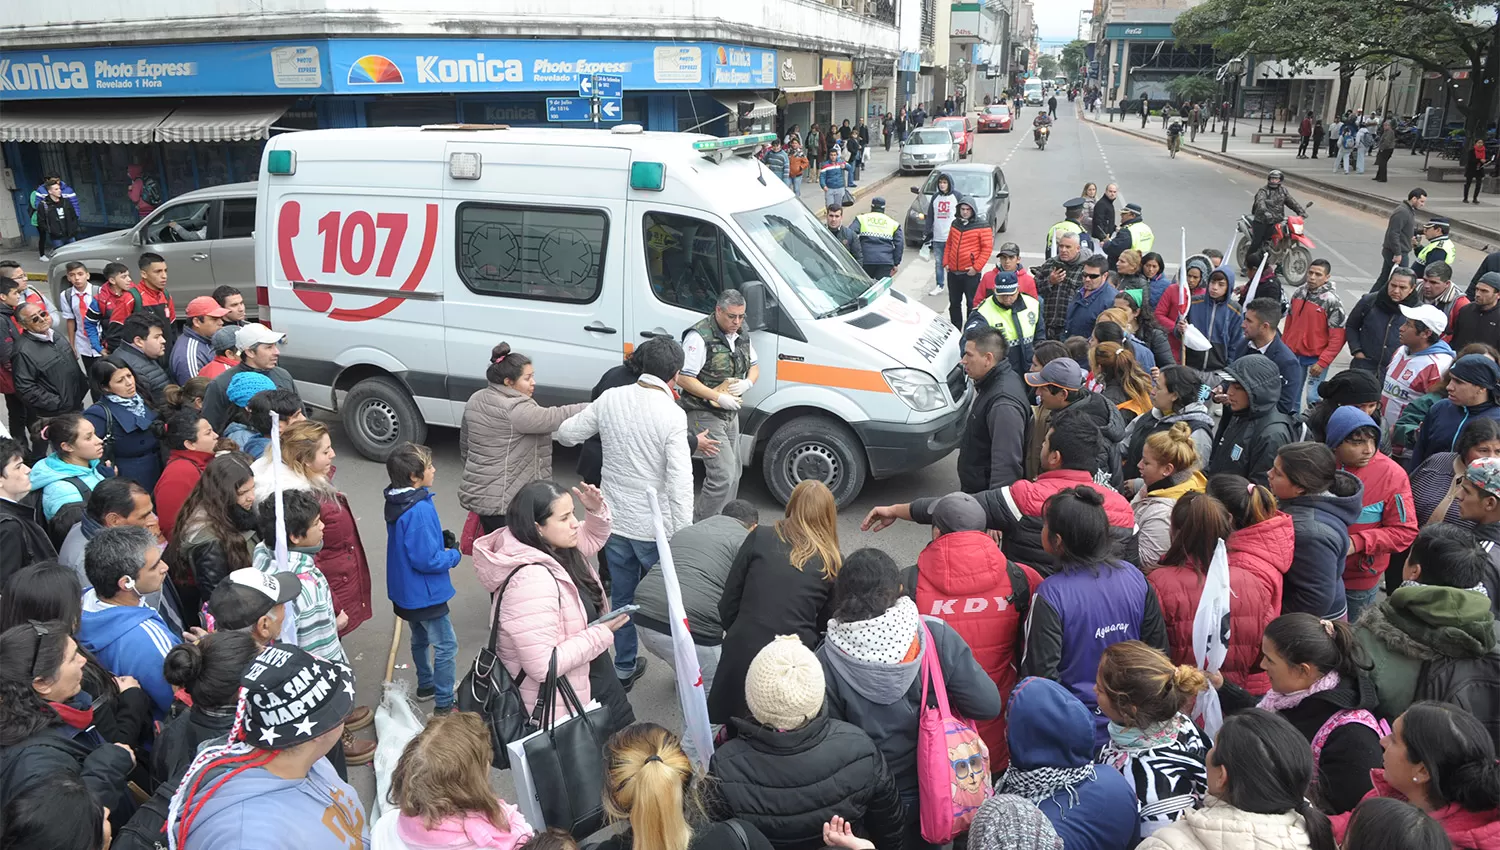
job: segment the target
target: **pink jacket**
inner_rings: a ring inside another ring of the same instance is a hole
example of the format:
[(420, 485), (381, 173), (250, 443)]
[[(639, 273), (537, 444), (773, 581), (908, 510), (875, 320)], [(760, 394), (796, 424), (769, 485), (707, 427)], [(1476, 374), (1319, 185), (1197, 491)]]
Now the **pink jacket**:
[(397, 808), (388, 809), (371, 828), (371, 850), (516, 850), (533, 838), (533, 831), (515, 806), (500, 799), (499, 804), (510, 830), (501, 830), (482, 816), (474, 813), (446, 819), (430, 830), (425, 828), (420, 818), (404, 816)]
[[(503, 601), (496, 652), (512, 677), (524, 671), (525, 679), (519, 684), (523, 702), (529, 707), (536, 703), (541, 684), (546, 678), (553, 649), (557, 649), (559, 673), (566, 676), (582, 704), (590, 701), (589, 662), (613, 645), (613, 633), (605, 625), (589, 626), (579, 591), (564, 568), (552, 557), (514, 539), (507, 527), (474, 540), (473, 559), (480, 583), (493, 594), (513, 572), (518, 572), (507, 588)], [(579, 550), (585, 557), (594, 557), (609, 538), (612, 525), (607, 505), (598, 514), (588, 513), (579, 532)], [(558, 717), (570, 716), (560, 696), (555, 704)]]

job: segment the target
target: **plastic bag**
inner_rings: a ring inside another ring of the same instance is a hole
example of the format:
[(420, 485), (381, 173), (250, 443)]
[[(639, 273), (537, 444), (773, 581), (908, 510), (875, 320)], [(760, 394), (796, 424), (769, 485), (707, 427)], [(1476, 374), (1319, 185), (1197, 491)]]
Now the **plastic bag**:
[(931, 260), (932, 256), (932, 248), (930, 244), (924, 244), (919, 251), (920, 258), (925, 261)]
[(404, 681), (386, 681), (383, 686), (383, 696), (375, 714), (375, 725), (378, 741), (373, 764), (376, 777), (376, 799), (374, 816), (369, 820), (373, 824), (388, 807), (387, 800), (391, 779), (399, 759), (409, 741), (422, 731), (424, 725), (409, 698), (409, 684)]

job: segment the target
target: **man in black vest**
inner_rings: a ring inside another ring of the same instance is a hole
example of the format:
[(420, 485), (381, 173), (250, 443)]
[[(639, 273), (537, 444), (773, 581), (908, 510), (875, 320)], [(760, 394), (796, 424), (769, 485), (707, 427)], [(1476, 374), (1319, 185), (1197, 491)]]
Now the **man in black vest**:
[(706, 476), (694, 506), (694, 523), (719, 514), (726, 503), (736, 499), (742, 464), (739, 444), (739, 413), (743, 397), (753, 386), (759, 375), (758, 361), (748, 334), (743, 328), (746, 314), (746, 301), (738, 290), (726, 289), (719, 296), (714, 313), (692, 326), (683, 335), (684, 363), (676, 383), (682, 392), (680, 403), (687, 413), (689, 433), (708, 431), (709, 437), (719, 443), (718, 453), (712, 457), (694, 454), (705, 462)]
[(1007, 342), (1001, 331), (987, 325), (978, 325), (965, 332), (961, 361), (964, 371), (974, 383), (976, 394), (959, 448), (958, 471), (961, 491), (971, 494), (1007, 486), (1024, 477), (1025, 448), (1028, 443), (1031, 420), (1031, 408), (1020, 375), (1014, 371), (1007, 357)]

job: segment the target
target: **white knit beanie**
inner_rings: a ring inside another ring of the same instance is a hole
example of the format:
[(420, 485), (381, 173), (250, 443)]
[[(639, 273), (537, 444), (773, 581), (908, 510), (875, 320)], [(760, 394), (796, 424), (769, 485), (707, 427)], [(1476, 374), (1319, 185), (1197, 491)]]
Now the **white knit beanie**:
[(825, 681), (822, 666), (812, 651), (806, 648), (797, 636), (782, 634), (762, 648), (749, 665), (745, 687), (746, 702), (755, 719), (765, 725), (784, 730), (797, 729), (818, 715), (823, 705), (825, 696)]

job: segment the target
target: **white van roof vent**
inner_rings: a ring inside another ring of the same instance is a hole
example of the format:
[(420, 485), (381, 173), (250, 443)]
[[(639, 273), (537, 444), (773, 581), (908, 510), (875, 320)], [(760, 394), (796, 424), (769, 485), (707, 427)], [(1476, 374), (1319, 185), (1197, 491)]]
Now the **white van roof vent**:
[(457, 131), (468, 132), (510, 129), (509, 125), (494, 124), (449, 123), (451, 124), (442, 124), (422, 125), (420, 131)]
[(629, 135), (640, 134), (644, 132), (642, 125), (635, 123), (617, 125), (611, 128), (611, 133), (616, 134)]

